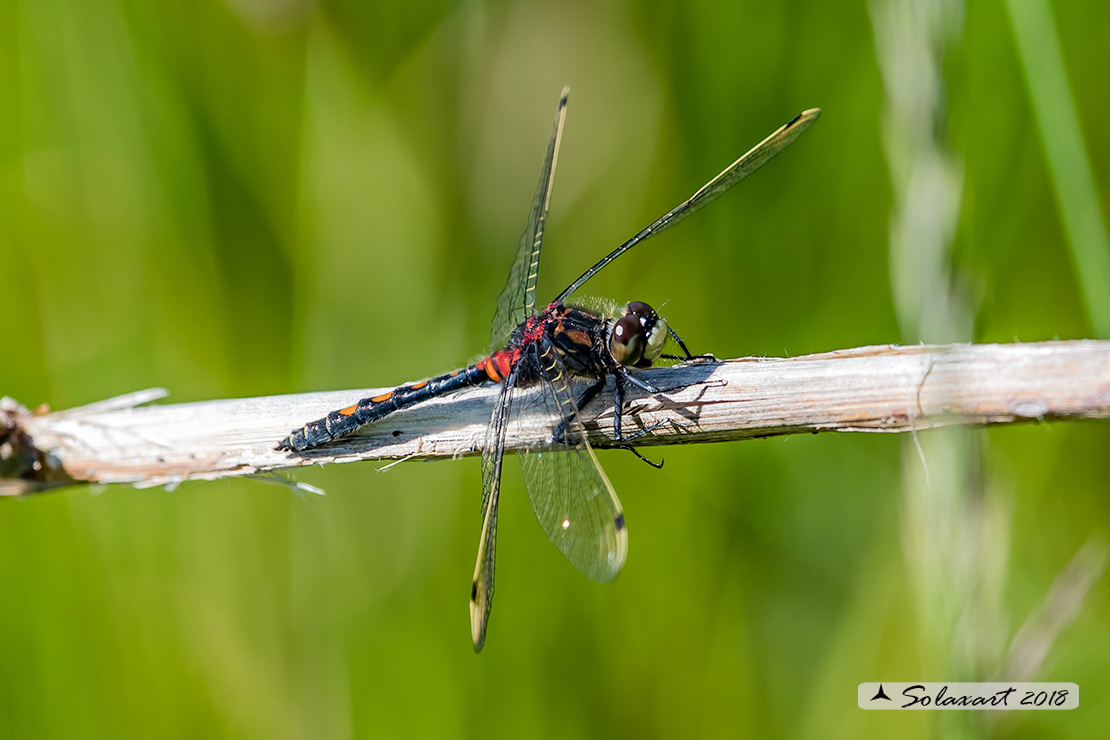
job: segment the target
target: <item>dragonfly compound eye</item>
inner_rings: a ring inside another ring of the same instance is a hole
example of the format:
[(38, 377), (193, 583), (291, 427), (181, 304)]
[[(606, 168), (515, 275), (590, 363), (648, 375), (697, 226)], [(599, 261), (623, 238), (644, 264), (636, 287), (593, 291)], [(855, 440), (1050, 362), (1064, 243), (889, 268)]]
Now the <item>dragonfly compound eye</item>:
[(633, 366), (642, 361), (647, 342), (645, 329), (641, 322), (641, 318), (635, 314), (629, 313), (622, 317), (614, 324), (610, 339), (610, 350), (615, 360), (622, 365)]
[(632, 327), (633, 322), (637, 323), (635, 353), (626, 351), (627, 359), (621, 359), (616, 347), (617, 339), (615, 327), (611, 348), (615, 359), (627, 366), (642, 368), (650, 367), (659, 357), (668, 333), (666, 323), (649, 304), (641, 301), (632, 301), (627, 304), (626, 312), (617, 326), (621, 326), (622, 322), (626, 322), (625, 334), (631, 336), (634, 331)]
[(641, 321), (654, 321), (656, 317), (656, 313), (650, 305), (641, 301), (632, 301), (627, 304), (626, 313), (635, 315), (641, 318)]

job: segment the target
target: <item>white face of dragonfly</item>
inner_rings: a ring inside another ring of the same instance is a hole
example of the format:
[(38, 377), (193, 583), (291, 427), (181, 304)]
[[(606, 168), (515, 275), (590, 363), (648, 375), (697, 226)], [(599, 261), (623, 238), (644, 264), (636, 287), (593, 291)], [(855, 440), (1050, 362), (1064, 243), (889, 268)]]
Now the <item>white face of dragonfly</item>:
[(622, 365), (641, 368), (650, 367), (659, 357), (668, 334), (666, 321), (657, 314), (652, 307), (642, 301), (634, 301), (629, 303), (623, 316), (613, 323), (610, 336), (609, 349), (614, 359)]

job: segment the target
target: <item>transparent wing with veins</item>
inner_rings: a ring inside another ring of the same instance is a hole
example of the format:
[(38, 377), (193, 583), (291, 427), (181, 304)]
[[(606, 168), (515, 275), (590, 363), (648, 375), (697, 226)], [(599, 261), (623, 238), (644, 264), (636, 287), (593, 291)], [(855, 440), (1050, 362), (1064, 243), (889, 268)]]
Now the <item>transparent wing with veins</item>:
[(534, 512), (546, 535), (577, 569), (593, 580), (605, 583), (615, 579), (624, 563), (627, 552), (627, 536), (621, 504), (587, 440), (563, 363), (553, 346), (543, 341), (530, 347), (543, 378), (538, 390), (531, 393), (517, 392), (512, 401), (513, 418), (525, 418), (535, 414), (550, 420), (553, 429), (561, 424), (563, 438), (551, 441), (550, 448), (525, 451), (519, 455), (524, 480)]
[(536, 312), (536, 300), (535, 295), (539, 272), (539, 264), (546, 219), (565, 117), (569, 88), (564, 88), (558, 104), (552, 135), (542, 166), (539, 180), (530, 209), (528, 221), (507, 283), (498, 300), (491, 334), (491, 343), (494, 348), (502, 347), (513, 329)]
[(512, 397), (519, 370), (519, 364), (507, 378), (496, 401), (486, 433), (482, 456), (482, 506), (483, 518), (470, 601), (472, 636), (475, 652), (480, 652), (484, 644), (494, 591), (495, 579), (496, 532), (501, 477), (504, 455), (505, 439)]
[[(483, 454), (483, 521), (470, 601), (472, 637), (476, 653), (484, 644), (495, 584), (496, 528), (506, 432), (509, 418), (527, 418), (536, 413), (550, 422), (552, 429), (562, 426), (562, 439), (550, 441), (550, 447), (522, 452), (519, 456), (526, 488), (535, 514), (546, 535), (577, 569), (593, 580), (604, 583), (616, 579), (627, 555), (627, 536), (621, 504), (587, 440), (562, 361), (553, 347), (542, 341), (527, 347), (534, 356), (522, 359), (504, 385), (496, 403), (487, 432)], [(538, 367), (543, 378), (534, 389), (518, 390), (516, 383), (523, 364)]]

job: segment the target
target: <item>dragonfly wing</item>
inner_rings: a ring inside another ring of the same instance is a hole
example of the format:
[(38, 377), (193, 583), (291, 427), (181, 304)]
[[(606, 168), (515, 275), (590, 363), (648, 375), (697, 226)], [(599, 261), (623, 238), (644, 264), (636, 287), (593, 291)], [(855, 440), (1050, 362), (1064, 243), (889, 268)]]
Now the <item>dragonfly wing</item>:
[(574, 566), (594, 581), (609, 582), (617, 577), (627, 555), (627, 534), (621, 504), (586, 438), (563, 363), (552, 345), (531, 347), (544, 377), (537, 392), (516, 394), (513, 401), (513, 417), (533, 413), (547, 414), (554, 425), (563, 422), (562, 440), (553, 440), (550, 449), (531, 450), (520, 454), (523, 476), (535, 514), (545, 533)]
[(511, 331), (528, 317), (535, 314), (535, 293), (538, 279), (540, 255), (546, 219), (564, 122), (569, 88), (564, 88), (558, 104), (552, 135), (543, 163), (538, 183), (529, 212), (528, 222), (506, 285), (498, 301), (492, 328), (491, 344), (495, 347), (503, 346)]
[(556, 302), (562, 302), (601, 269), (632, 247), (675, 225), (685, 218), (714, 200), (742, 180), (757, 170), (789, 145), (820, 116), (820, 109), (811, 109), (803, 112), (771, 134), (712, 179), (685, 201), (665, 214), (607, 255), (578, 278), (556, 298)]
[(505, 438), (513, 393), (518, 372), (515, 368), (503, 385), (495, 405), (486, 434), (482, 457), (483, 486), (482, 491), (482, 525), (470, 600), (470, 609), (472, 636), (475, 652), (480, 652), (484, 644), (494, 591), (497, 518)]

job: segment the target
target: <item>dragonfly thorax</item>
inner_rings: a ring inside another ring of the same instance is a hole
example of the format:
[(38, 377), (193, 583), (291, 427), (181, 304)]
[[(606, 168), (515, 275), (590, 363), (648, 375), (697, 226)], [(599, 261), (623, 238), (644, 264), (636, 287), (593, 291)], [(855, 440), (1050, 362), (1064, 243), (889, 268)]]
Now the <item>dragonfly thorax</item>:
[(621, 365), (642, 368), (648, 367), (658, 360), (668, 333), (666, 321), (649, 305), (640, 301), (634, 301), (627, 304), (624, 316), (612, 323), (609, 340), (609, 349), (614, 359)]

